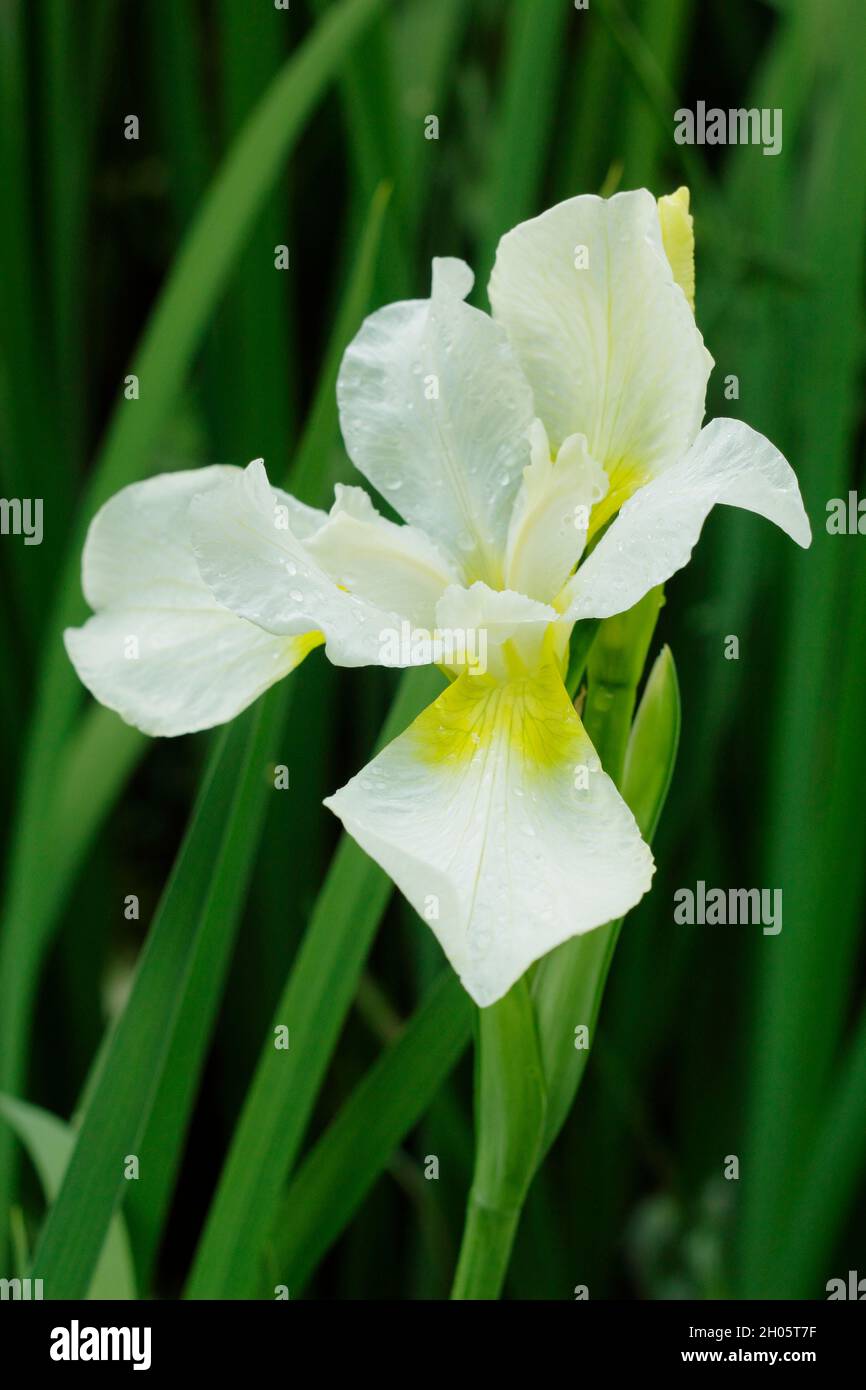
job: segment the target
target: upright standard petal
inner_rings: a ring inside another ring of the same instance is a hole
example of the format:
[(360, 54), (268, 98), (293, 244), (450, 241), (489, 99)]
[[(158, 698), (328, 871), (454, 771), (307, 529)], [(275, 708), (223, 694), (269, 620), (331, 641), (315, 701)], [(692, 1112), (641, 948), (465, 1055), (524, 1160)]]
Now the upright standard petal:
[(432, 929), (467, 990), (481, 1007), (497, 1001), (534, 961), (565, 940), (625, 914), (650, 887), (653, 860), (627, 807), (604, 771), (566, 693), (557, 670), (550, 665), (536, 675), (505, 683), (490, 677), (464, 675), (358, 775), (326, 802), (360, 845), (385, 869)]
[(464, 580), (482, 579), (497, 588), (502, 583), (501, 560), (513, 501), (529, 458), (528, 432), (535, 413), (530, 388), (519, 368), (502, 327), (462, 301), (473, 281), (470, 270), (461, 260), (434, 260), (431, 299), (390, 304), (367, 319), (344, 356), (337, 387), (343, 437), (354, 464), (407, 520), (420, 527), (460, 564)]
[[(372, 584), (372, 569), (368, 563), (360, 577), (359, 592), (350, 592), (320, 564), (315, 555), (316, 538), (334, 523), (326, 518), (319, 530), (311, 531), (305, 543), (294, 533), (292, 511), (286, 505), (285, 495), (270, 486), (262, 460), (256, 460), (192, 506), (193, 539), (200, 572), (219, 603), (270, 633), (291, 635), (314, 629), (324, 634), (328, 659), (337, 665), (416, 664), (407, 642), (405, 659), (393, 656), (395, 635), (409, 619), (401, 604), (403, 589), (395, 573), (394, 544), (380, 531), (383, 547), (392, 544), (388, 573), (394, 581), (392, 607), (364, 598), (364, 586)], [(335, 557), (329, 552), (325, 557), (330, 564)]]
[(588, 454), (585, 436), (571, 436), (560, 447), (556, 459), (552, 460), (546, 432), (540, 420), (534, 423), (531, 435), (532, 458), (516, 500), (509, 527), (505, 568), (505, 582), (511, 588), (546, 603), (555, 599), (580, 558), (587, 538), (592, 510), (607, 494), (608, 482), (604, 470)]
[(719, 418), (705, 426), (686, 458), (638, 492), (626, 505), (570, 582), (566, 615), (567, 619), (604, 618), (631, 608), (649, 590), (687, 564), (708, 513), (718, 503), (744, 508), (772, 521), (804, 548), (811, 543), (811, 531), (794, 472), (781, 454), (765, 437), (738, 420)]
[(658, 198), (658, 208), (663, 247), (671, 267), (674, 279), (683, 291), (691, 309), (695, 309), (695, 265), (693, 219), (689, 210), (690, 196), (688, 188), (683, 185), (672, 194)]
[(554, 451), (573, 433), (586, 435), (590, 455), (606, 468), (611, 489), (592, 517), (594, 529), (615, 512), (630, 492), (680, 459), (697, 434), (703, 415), (706, 385), (712, 365), (684, 293), (676, 283), (662, 244), (658, 209), (652, 196), (642, 189), (605, 199), (590, 195), (576, 197), (513, 229), (500, 240), (489, 288), (494, 317), (504, 325), (532, 387), (538, 414), (547, 428)]
[(292, 637), (273, 637), (220, 605), (201, 577), (192, 548), (189, 512), (193, 496), (209, 496), (241, 471), (227, 467), (212, 467), (158, 476), (125, 488), (102, 507), (91, 523), (83, 552), (82, 581), (85, 597), (96, 612), (82, 627), (64, 632), (65, 646), (81, 680), (100, 702), (119, 713), (125, 721), (152, 735), (175, 735), (211, 727), (233, 718), (272, 684), (290, 672), (322, 638), (314, 631)]

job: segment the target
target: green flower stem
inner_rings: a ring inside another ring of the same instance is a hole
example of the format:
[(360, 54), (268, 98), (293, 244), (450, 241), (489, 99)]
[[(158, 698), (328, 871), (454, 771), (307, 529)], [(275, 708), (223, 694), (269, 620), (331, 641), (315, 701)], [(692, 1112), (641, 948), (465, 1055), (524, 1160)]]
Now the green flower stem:
[[(595, 1023), (620, 924), (614, 923), (560, 946), (495, 1005), (480, 1011), (476, 1051), (476, 1159), (452, 1299), (495, 1299), (500, 1297), (523, 1204), (541, 1159), (558, 1132), (576, 1093), (587, 1054), (575, 1051), (570, 1041), (576, 1004), (582, 1021)], [(664, 595), (658, 586), (628, 613), (606, 620), (596, 631), (586, 628), (588, 689), (584, 721), (606, 771), (619, 786), (625, 773), (637, 691)], [(654, 687), (644, 728), (643, 748), (628, 758), (628, 771), (641, 803), (641, 828), (652, 830), (669, 782), (679, 720), (661, 717), (658, 705), (669, 706)], [(676, 697), (675, 677), (668, 653), (657, 664), (659, 685)], [(659, 776), (643, 775), (647, 761), (661, 769)], [(553, 1107), (549, 1111), (548, 1078), (554, 1083)], [(585, 657), (582, 649), (574, 665), (577, 675)]]
[(470, 1194), (460, 1255), (451, 1296), (452, 1300), (494, 1300), (499, 1298), (507, 1271), (523, 1203), (507, 1208), (500, 1204), (495, 1208), (484, 1206), (480, 1199)]
[[(546, 1131), (543, 1147), (544, 1154), (554, 1142), (572, 1106), (589, 1057), (606, 980), (621, 925), (619, 920), (565, 943), (538, 963), (532, 987), (547, 1095)], [(632, 727), (624, 765), (622, 793), (645, 839), (651, 843), (670, 786), (679, 738), (680, 705), (675, 666), (669, 649), (664, 647), (654, 664)], [(574, 1049), (573, 1028), (579, 1022), (589, 1026), (590, 1050)]]
[(664, 601), (662, 585), (651, 590), (628, 612), (609, 618), (602, 623), (589, 651), (587, 666), (588, 690), (583, 715), (583, 723), (609, 776), (620, 788), (638, 688), (660, 609)]
[(534, 1012), (526, 976), (495, 1004), (479, 1012), (475, 1077), (477, 1143), (474, 1176), (468, 1204), (466, 1224), (451, 1298), (457, 1300), (497, 1299), (500, 1295), (522, 1206), (539, 1159), (544, 1130), (546, 1099)]

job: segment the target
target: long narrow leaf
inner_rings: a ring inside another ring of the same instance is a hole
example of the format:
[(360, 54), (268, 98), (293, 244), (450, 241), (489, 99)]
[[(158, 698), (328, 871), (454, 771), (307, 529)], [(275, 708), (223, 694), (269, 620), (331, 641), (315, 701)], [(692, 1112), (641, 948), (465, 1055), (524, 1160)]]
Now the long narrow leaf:
[[(243, 901), (267, 792), (265, 773), (273, 725), (270, 707), (285, 701), (288, 687), (282, 685), (225, 731), (216, 746), (187, 836), (148, 938), (129, 1000), (113, 1034), (85, 1114), (60, 1193), (50, 1211), (34, 1259), (33, 1277), (41, 1277), (55, 1297), (77, 1298), (86, 1290), (113, 1212), (121, 1200), (130, 1162), (147, 1162), (141, 1143), (172, 1048), (189, 1009), (213, 1010), (213, 995), (222, 980), (221, 963), (225, 960)], [(205, 986), (206, 998), (189, 989), (193, 979)]]
[[(75, 1142), (75, 1132), (54, 1115), (37, 1107), (7, 1096), (0, 1095), (0, 1115), (11, 1128), (28, 1153), (39, 1176), (46, 1200), (52, 1202), (60, 1189)], [(136, 1298), (136, 1286), (130, 1245), (124, 1222), (119, 1215), (112, 1219), (87, 1295), (89, 1299), (123, 1300)]]
[[(187, 1288), (188, 1298), (251, 1297), (261, 1286), (260, 1260), (285, 1181), (297, 1156), (318, 1091), (357, 986), (362, 966), (392, 890), (391, 881), (348, 836), (342, 838), (303, 942), (276, 1009), (208, 1217)], [(403, 678), (382, 735), (383, 744), (397, 736), (436, 695), (442, 679), (434, 669), (413, 670)], [(275, 1044), (287, 1028), (288, 1048)]]
[(474, 1011), (470, 999), (451, 970), (441, 974), (397, 1041), (386, 1050), (360, 1083), (296, 1174), (274, 1220), (268, 1260), (293, 1296), (351, 1219), (377, 1177), (382, 1173), (399, 1144), (427, 1110), (440, 1085), (462, 1055), (471, 1035)]

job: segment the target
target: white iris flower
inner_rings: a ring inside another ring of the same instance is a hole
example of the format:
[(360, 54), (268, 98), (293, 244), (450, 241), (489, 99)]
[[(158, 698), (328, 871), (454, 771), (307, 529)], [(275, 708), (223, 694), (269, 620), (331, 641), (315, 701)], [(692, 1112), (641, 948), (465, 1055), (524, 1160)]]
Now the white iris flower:
[(499, 999), (536, 959), (567, 939), (624, 915), (649, 888), (654, 862), (625, 803), (600, 765), (562, 682), (574, 621), (621, 613), (687, 563), (708, 511), (721, 502), (764, 515), (805, 547), (811, 535), (794, 474), (774, 445), (739, 421), (722, 419), (701, 428), (711, 359), (694, 322), (692, 241), (687, 192), (658, 203), (645, 191), (573, 198), (509, 232), (500, 243), (489, 287), (492, 317), (464, 303), (474, 277), (462, 260), (434, 260), (431, 298), (389, 305), (368, 318), (345, 354), (337, 386), (342, 430), (351, 460), (408, 524), (382, 518), (361, 488), (340, 486), (330, 514), (305, 506), (269, 484), (262, 461), (158, 476), (123, 490), (103, 507), (91, 525), (83, 556), (83, 588), (95, 616), (65, 636), (68, 652), (83, 682), (99, 700), (151, 735), (177, 735), (230, 720), (320, 643), (336, 665), (414, 664), (425, 644), (393, 641), (395, 633), (468, 633), (467, 652), (485, 651), (484, 670), (450, 655), (451, 685), (408, 729), (326, 803), (429, 923), (469, 993), (482, 1007)]

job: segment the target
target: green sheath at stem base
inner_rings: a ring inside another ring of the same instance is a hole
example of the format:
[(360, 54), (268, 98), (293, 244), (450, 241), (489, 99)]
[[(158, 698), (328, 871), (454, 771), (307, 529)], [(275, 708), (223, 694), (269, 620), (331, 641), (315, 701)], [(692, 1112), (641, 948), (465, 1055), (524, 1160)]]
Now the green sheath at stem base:
[(494, 1300), (500, 1297), (522, 1208), (496, 1209), (484, 1206), (470, 1195), (461, 1251), (451, 1296), (453, 1300)]

